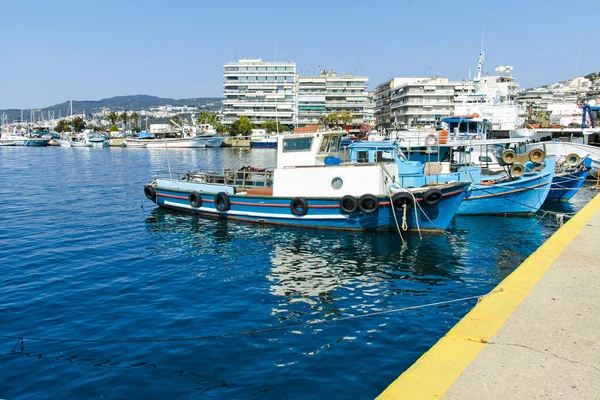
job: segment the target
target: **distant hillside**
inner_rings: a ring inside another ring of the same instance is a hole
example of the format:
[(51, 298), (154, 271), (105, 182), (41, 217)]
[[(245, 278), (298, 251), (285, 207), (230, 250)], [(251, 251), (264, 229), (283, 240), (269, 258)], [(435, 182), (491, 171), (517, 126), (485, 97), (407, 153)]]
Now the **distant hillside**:
[[(129, 111), (146, 109), (152, 107), (167, 105), (180, 106), (196, 106), (211, 111), (215, 111), (221, 109), (221, 98), (200, 98), (180, 99), (162, 98), (154, 96), (144, 95), (132, 95), (130, 96), (120, 96), (103, 99), (95, 101), (79, 101), (73, 100), (73, 113), (78, 114), (85, 110), (86, 114), (93, 113), (99, 111), (103, 108), (107, 108), (116, 112), (128, 110)], [(48, 112), (54, 112), (54, 116), (58, 119), (59, 111), (61, 116), (66, 116), (69, 109), (69, 100), (68, 101), (41, 109), (34, 110), (36, 114), (48, 115)], [(0, 114), (6, 113), (8, 122), (20, 119), (21, 109), (10, 109), (8, 110), (0, 110)], [(31, 112), (28, 108), (27, 110), (23, 110), (24, 119), (29, 120)]]

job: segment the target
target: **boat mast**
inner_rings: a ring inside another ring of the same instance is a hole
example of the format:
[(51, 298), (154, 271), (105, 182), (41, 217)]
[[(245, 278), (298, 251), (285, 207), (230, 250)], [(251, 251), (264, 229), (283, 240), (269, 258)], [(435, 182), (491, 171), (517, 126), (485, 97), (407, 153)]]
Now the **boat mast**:
[(482, 71), (482, 66), (484, 59), (484, 49), (483, 51), (484, 45), (484, 33), (483, 31), (482, 38), (481, 50), (480, 52), (478, 62), (477, 72), (474, 81), (478, 83), (481, 79)]

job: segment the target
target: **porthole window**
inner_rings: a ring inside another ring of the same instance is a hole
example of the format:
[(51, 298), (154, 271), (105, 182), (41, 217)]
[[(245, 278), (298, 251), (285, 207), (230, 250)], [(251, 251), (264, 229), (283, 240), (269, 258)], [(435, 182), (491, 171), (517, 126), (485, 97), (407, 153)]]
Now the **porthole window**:
[(339, 177), (334, 177), (331, 182), (331, 186), (336, 190), (339, 190), (343, 185), (343, 180)]

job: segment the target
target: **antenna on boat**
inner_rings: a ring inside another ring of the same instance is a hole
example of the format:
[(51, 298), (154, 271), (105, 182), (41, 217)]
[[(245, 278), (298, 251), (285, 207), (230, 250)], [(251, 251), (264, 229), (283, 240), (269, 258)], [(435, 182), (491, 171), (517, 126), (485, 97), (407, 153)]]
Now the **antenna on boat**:
[(474, 80), (475, 82), (479, 82), (481, 80), (482, 70), (482, 66), (484, 59), (484, 32), (483, 30), (482, 37), (482, 41), (480, 55), (479, 55), (477, 71), (476, 76)]

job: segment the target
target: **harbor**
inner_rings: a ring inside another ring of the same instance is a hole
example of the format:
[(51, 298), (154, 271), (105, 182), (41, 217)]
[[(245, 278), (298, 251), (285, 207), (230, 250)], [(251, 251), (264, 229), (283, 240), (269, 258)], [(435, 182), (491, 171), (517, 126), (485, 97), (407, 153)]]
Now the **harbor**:
[(174, 2), (83, 2), (30, 0), (3, 4), (0, 31), (4, 40), (0, 101), (0, 400), (75, 399), (343, 399), (596, 399), (600, 390), (597, 236), (600, 225), (600, 58), (596, 50), (595, 13), (541, 2), (412, 2)]
[[(44, 161), (45, 169), (12, 169), (5, 183), (30, 201), (15, 202), (15, 191), (1, 191), (0, 202), (4, 205), (1, 256), (12, 261), (3, 278), (1, 299), (6, 311), (0, 317), (5, 345), (3, 383), (5, 393), (17, 393), (22, 385), (19, 371), (27, 370), (39, 376), (53, 377), (59, 372), (62, 391), (87, 395), (110, 393), (119, 397), (176, 395), (186, 397), (199, 391), (238, 398), (262, 396), (279, 397), (294, 394), (316, 398), (331, 393), (349, 399), (358, 391), (374, 399), (476, 305), (478, 297), (489, 293), (551, 235), (595, 195), (594, 182), (580, 190), (569, 202), (547, 203), (539, 214), (522, 217), (487, 216), (486, 223), (495, 229), (484, 229), (478, 216), (455, 216), (444, 235), (406, 235), (404, 246), (397, 233), (331, 231), (261, 225), (246, 222), (209, 219), (156, 207), (140, 193), (146, 178), (164, 170), (169, 156), (172, 170), (186, 170), (191, 164), (211, 171), (245, 165), (272, 166), (276, 164), (276, 151), (235, 148), (219, 148), (134, 151), (126, 148), (61, 149), (16, 147), (2, 153), (2, 170), (18, 162)], [(28, 395), (44, 394), (48, 386), (27, 389)], [(98, 193), (110, 188), (110, 201), (99, 201)], [(90, 383), (99, 375), (107, 386)], [(128, 385), (116, 384), (125, 377)], [(28, 186), (17, 186), (26, 178)]]

